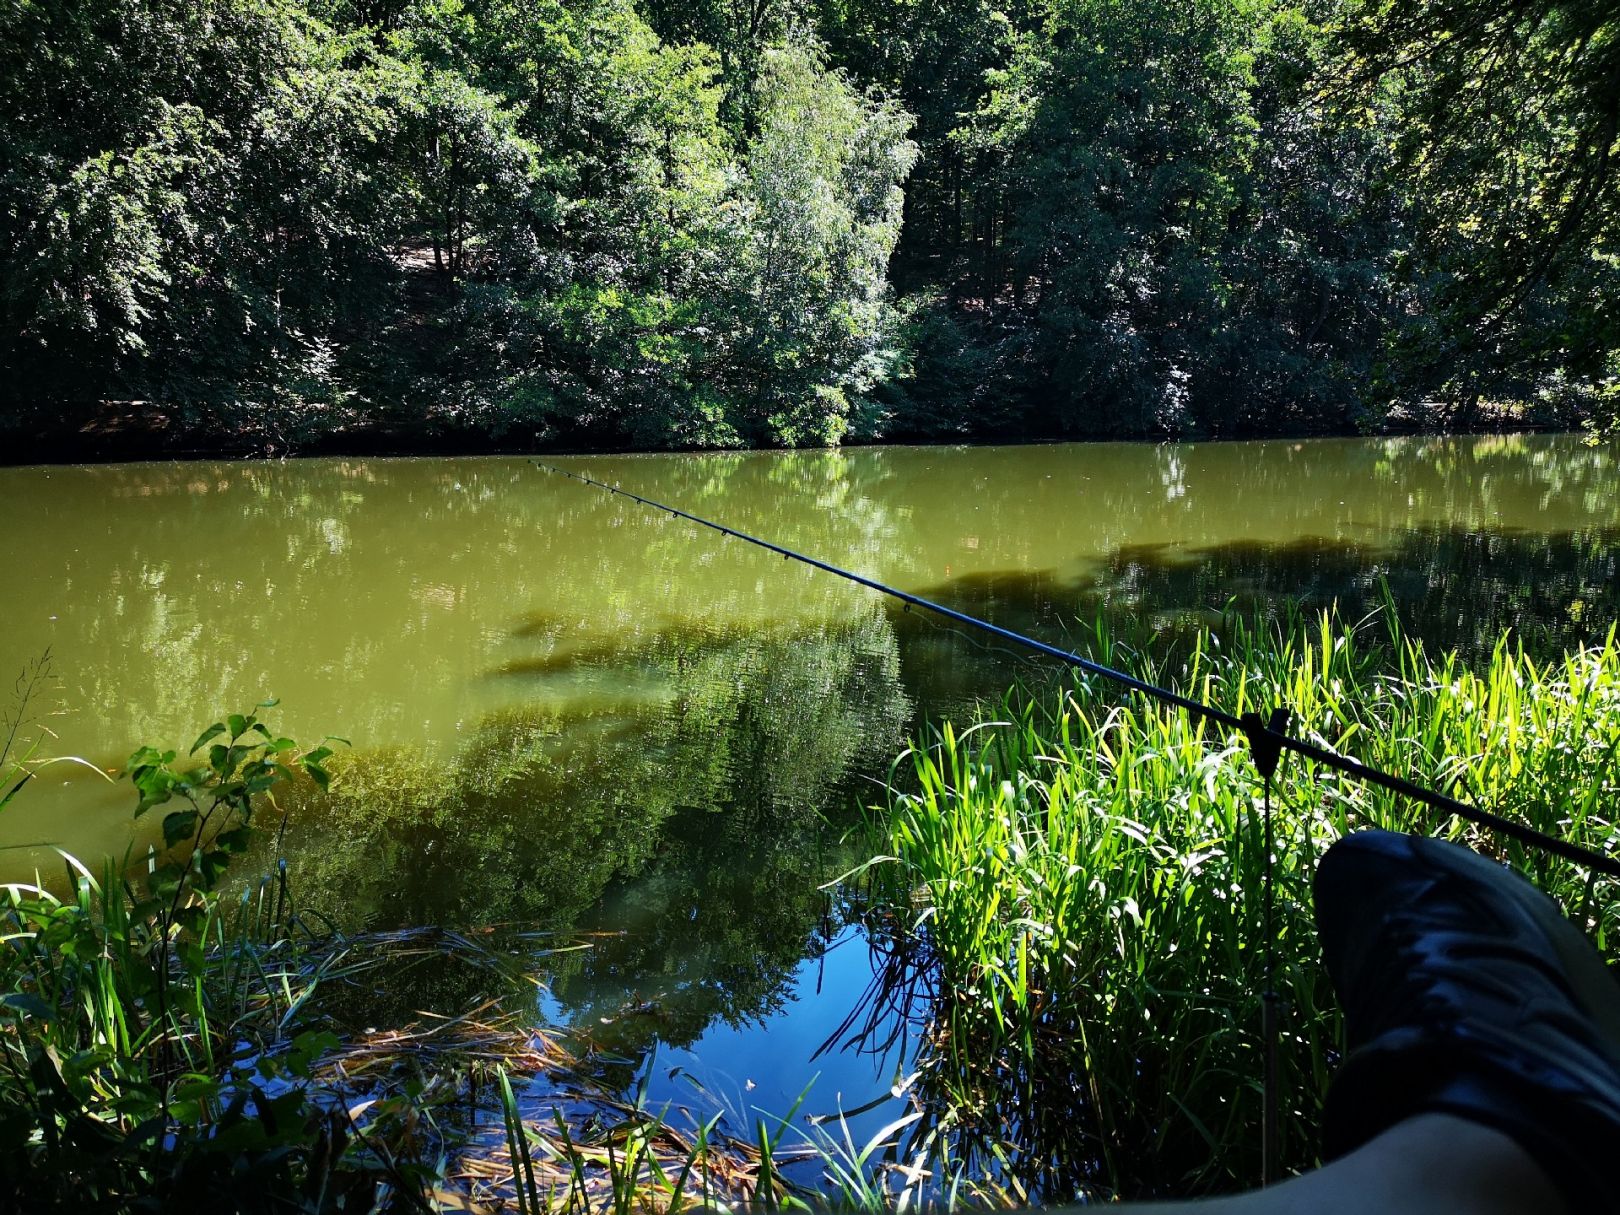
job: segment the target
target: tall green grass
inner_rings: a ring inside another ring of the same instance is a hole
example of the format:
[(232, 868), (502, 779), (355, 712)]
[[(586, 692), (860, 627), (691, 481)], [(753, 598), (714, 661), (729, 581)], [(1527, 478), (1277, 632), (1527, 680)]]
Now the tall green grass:
[[(301, 1015), (314, 991), (343, 969), (343, 951), (314, 948), (295, 922), (279, 869), (223, 899), (217, 884), (251, 837), (253, 812), (294, 775), (325, 784), (328, 747), (302, 751), (250, 713), (230, 716), (202, 733), (187, 765), (175, 752), (141, 748), (129, 762), (139, 816), (158, 810), (164, 847), (141, 866), (108, 862), (96, 873), (64, 853), (61, 880), (0, 885), (0, 1205), (8, 1209), (114, 1211), (191, 1205), (206, 1209), (338, 1211), (366, 1206), (380, 1193), (417, 1184), (375, 1151), (353, 1119), (323, 1096), (313, 1074), (317, 1061), (338, 1043)], [(11, 733), (5, 747), (16, 774), (8, 798), (22, 789), (39, 762)]]
[[(1044, 1197), (1206, 1193), (1255, 1183), (1260, 1173), (1262, 1014), (1268, 954), (1261, 895), (1264, 860), (1261, 784), (1244, 740), (1085, 678), (1060, 694), (1010, 699), (999, 716), (962, 730), (947, 726), (903, 757), (882, 822), (890, 863), (873, 867), (880, 897), (908, 928), (894, 942), (899, 980), (925, 987), (924, 1089), (933, 1119)], [(1180, 657), (1149, 675), (1235, 713), (1288, 706), (1298, 734), (1612, 855), (1620, 850), (1613, 819), (1620, 788), (1620, 651), (1612, 632), (1603, 645), (1539, 664), (1505, 639), (1479, 671), (1426, 650), (1378, 621), (1351, 628), (1326, 617), (1260, 629), (1233, 622), (1199, 633)], [(1616, 884), (1286, 756), (1273, 789), (1277, 905), (1268, 943), (1283, 1011), (1279, 1041), (1281, 1162), (1296, 1169), (1316, 1159), (1318, 1115), (1339, 1039), (1338, 1017), (1313, 938), (1308, 881), (1321, 851), (1346, 831), (1375, 824), (1460, 838), (1519, 866), (1558, 897), (1603, 949), (1616, 942)], [(1143, 670), (1141, 654), (1118, 654), (1099, 636), (1099, 657)]]

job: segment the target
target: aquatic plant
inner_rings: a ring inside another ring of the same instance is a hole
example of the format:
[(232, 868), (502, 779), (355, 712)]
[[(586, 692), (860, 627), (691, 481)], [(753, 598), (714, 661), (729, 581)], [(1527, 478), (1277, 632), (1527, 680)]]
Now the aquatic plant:
[[(1255, 1183), (1260, 1173), (1262, 1010), (1268, 981), (1279, 997), (1280, 1155), (1289, 1168), (1313, 1162), (1322, 1096), (1339, 1041), (1337, 1016), (1312, 933), (1309, 882), (1316, 858), (1339, 834), (1379, 824), (1457, 837), (1526, 869), (1605, 948), (1613, 948), (1619, 906), (1615, 883), (1289, 757), (1273, 790), (1277, 903), (1265, 934), (1262, 786), (1244, 741), (1083, 678), (1059, 694), (1009, 698), (1000, 713), (961, 730), (947, 724), (902, 756), (877, 823), (886, 851), (871, 868), (892, 955), (879, 1000), (906, 1002), (925, 1032), (923, 1087), (930, 1128), (945, 1128), (1044, 1198), (1207, 1192)], [(1326, 617), (1260, 629), (1232, 621), (1204, 631), (1154, 678), (1237, 713), (1286, 704), (1304, 736), (1613, 855), (1620, 849), (1611, 814), (1620, 792), (1620, 651), (1612, 631), (1603, 644), (1540, 663), (1505, 638), (1478, 671), (1369, 621), (1355, 628)], [(1097, 652), (1113, 660), (1105, 634)]]
[(139, 795), (137, 816), (162, 808), (163, 852), (153, 852), (140, 874), (108, 861), (97, 874), (65, 853), (61, 882), (7, 883), (0, 896), (0, 1205), (37, 1210), (124, 1209), (139, 1200), (194, 1202), (215, 1209), (347, 1210), (371, 1201), (396, 1170), (363, 1145), (350, 1152), (360, 1131), (344, 1111), (318, 1101), (311, 1070), (336, 1039), (305, 1026), (299, 1013), (319, 985), (343, 971), (343, 952), (306, 953), (277, 871), (230, 900), (219, 898), (218, 882), (251, 835), (253, 813), (277, 786), (298, 776), (324, 785), (329, 746), (305, 750), (271, 732), (253, 711), (216, 722), (197, 739), (186, 765), (174, 752), (143, 748), (132, 756), (127, 772)]
[(526, 1215), (562, 1210), (581, 1215), (676, 1215), (685, 1208), (708, 1211), (832, 1211), (886, 1215), (897, 1212), (1006, 1209), (1019, 1205), (1021, 1194), (988, 1177), (968, 1175), (968, 1162), (955, 1160), (948, 1140), (927, 1136), (907, 1142), (907, 1132), (923, 1117), (910, 1111), (857, 1141), (845, 1116), (828, 1120), (796, 1120), (809, 1088), (784, 1113), (721, 1111), (701, 1119), (686, 1107), (653, 1106), (647, 1098), (651, 1062), (629, 1097), (589, 1092), (589, 1116), (579, 1116), (580, 1093), (564, 1093), (574, 1104), (570, 1117), (556, 1087), (528, 1106), (503, 1069), (497, 1078), (501, 1141), (476, 1143), (452, 1162), (450, 1176), (474, 1203)]

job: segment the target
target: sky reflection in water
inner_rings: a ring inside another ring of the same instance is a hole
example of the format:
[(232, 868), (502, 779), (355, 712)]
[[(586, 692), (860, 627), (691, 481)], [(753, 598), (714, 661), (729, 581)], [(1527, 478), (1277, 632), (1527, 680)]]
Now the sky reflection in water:
[[(628, 1083), (656, 1047), (655, 1095), (686, 1096), (691, 1076), (729, 1100), (782, 1110), (819, 1070), (811, 1110), (856, 1107), (887, 1088), (896, 1060), (812, 1055), (871, 979), (871, 962), (841, 903), (818, 887), (860, 857), (839, 839), (918, 719), (952, 711), (1036, 670), (999, 647), (891, 608), (864, 591), (508, 458), (0, 469), (1, 618), (13, 667), (50, 648), (63, 684), (56, 747), (114, 767), (140, 742), (186, 743), (214, 716), (276, 695), (278, 728), (303, 740), (334, 732), (355, 740), (332, 801), (289, 803), (289, 840), (300, 897), (354, 927), (503, 924), (608, 934), (552, 971), (548, 1011), (593, 1031)], [(1098, 614), (1138, 630), (1227, 604), (1264, 608), (1290, 597), (1362, 611), (1387, 591), (1425, 637), (1478, 650), (1511, 625), (1548, 647), (1601, 635), (1615, 618), (1620, 499), (1614, 492), (1617, 449), (1561, 436), (1186, 445), (1116, 445), (575, 458), (559, 462), (1053, 641)], [(130, 847), (131, 794), (70, 773), (44, 782), (0, 824), (0, 843), (48, 840), (88, 856)], [(465, 976), (416, 974), (376, 999), (405, 1008), (455, 1004), (477, 986)], [(13, 872), (54, 861), (39, 851), (9, 853)]]

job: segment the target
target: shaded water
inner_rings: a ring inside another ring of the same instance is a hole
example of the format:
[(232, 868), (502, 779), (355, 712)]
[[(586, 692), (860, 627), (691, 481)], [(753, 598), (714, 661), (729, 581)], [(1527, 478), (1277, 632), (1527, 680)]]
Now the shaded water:
[[(865, 977), (839, 897), (819, 887), (856, 857), (838, 841), (919, 716), (944, 714), (1031, 672), (1018, 658), (826, 576), (506, 458), (0, 468), (0, 661), (16, 666), (49, 648), (61, 682), (53, 748), (116, 767), (141, 742), (184, 745), (216, 715), (278, 696), (273, 723), (301, 741), (335, 733), (354, 740), (331, 800), (290, 806), (288, 841), (300, 900), (354, 926), (512, 923), (607, 934), (553, 975), (546, 1013), (591, 1026), (628, 1078), (656, 1042), (676, 1065), (771, 1108), (787, 1105), (814, 1071), (828, 1070), (818, 1091), (850, 1108), (887, 1084), (886, 1063), (809, 1055), (844, 1015)], [(558, 462), (1052, 640), (1097, 613), (1139, 629), (1226, 604), (1340, 600), (1356, 611), (1388, 591), (1419, 634), (1478, 651), (1513, 626), (1550, 648), (1603, 633), (1616, 616), (1620, 449), (1560, 436), (1159, 445), (1112, 445), (578, 458)], [(131, 844), (130, 791), (60, 767), (0, 821), (0, 844), (51, 842), (85, 856), (122, 853)], [(470, 979), (419, 972), (393, 998), (404, 1008), (456, 1004)], [(36, 848), (4, 854), (11, 873), (54, 860)]]

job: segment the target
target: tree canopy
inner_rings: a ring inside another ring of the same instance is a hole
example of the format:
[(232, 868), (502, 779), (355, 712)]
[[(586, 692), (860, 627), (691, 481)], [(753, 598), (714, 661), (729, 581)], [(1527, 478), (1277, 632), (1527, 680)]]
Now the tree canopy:
[(21, 0), (0, 10), (0, 258), (0, 361), (13, 428), (138, 408), (186, 432), (286, 448), (368, 429), (477, 434), (503, 441), (670, 447), (819, 444), (887, 437), (1251, 434), (1477, 422), (1493, 408), (1560, 425), (1620, 412), (1620, 4), (1533, 0), (1504, 7), (1479, 0), (971, 0), (945, 5), (887, 0)]

